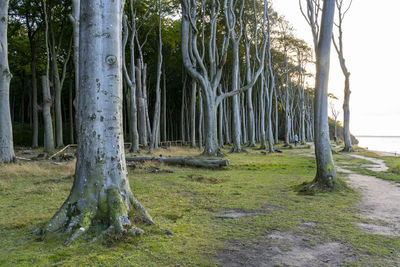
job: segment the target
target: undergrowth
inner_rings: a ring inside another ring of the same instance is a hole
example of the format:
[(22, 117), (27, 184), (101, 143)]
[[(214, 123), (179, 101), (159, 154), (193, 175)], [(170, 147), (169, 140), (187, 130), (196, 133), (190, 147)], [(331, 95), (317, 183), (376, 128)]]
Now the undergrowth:
[[(362, 233), (355, 223), (362, 220), (356, 207), (360, 195), (349, 189), (340, 179), (341, 190), (311, 195), (299, 195), (293, 188), (311, 180), (315, 175), (314, 159), (304, 155), (312, 150), (286, 150), (282, 153), (264, 154), (258, 150), (248, 149), (247, 153), (233, 154), (223, 151), (230, 162), (229, 166), (221, 170), (210, 170), (174, 167), (168, 166), (174, 173), (149, 173), (147, 168), (129, 170), (129, 178), (133, 193), (158, 223), (175, 233), (171, 236), (165, 235), (157, 229), (144, 226), (145, 234), (136, 238), (108, 235), (97, 242), (89, 243), (91, 233), (67, 247), (63, 246), (65, 235), (54, 235), (40, 243), (32, 231), (46, 223), (61, 205), (68, 195), (73, 182), (74, 162), (55, 165), (45, 162), (21, 163), (17, 165), (0, 165), (0, 265), (5, 266), (207, 266), (218, 264), (217, 252), (225, 249), (227, 241), (257, 240), (273, 231), (289, 231), (294, 234), (307, 235), (314, 244), (336, 240), (349, 248), (355, 255), (348, 264), (354, 266), (392, 264), (397, 257), (392, 251), (400, 251), (400, 242), (398, 238)], [(173, 156), (198, 156), (201, 151), (183, 147), (157, 150), (154, 155)], [(220, 216), (233, 210), (258, 215), (234, 219), (219, 219)], [(315, 228), (305, 229), (300, 226), (305, 222), (317, 223)]]

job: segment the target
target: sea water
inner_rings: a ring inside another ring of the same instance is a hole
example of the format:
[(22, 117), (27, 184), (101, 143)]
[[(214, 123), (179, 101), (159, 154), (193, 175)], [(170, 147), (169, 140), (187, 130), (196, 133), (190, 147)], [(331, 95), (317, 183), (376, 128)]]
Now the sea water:
[(358, 147), (359, 146), (371, 150), (387, 152), (396, 153), (400, 154), (400, 136), (393, 136), (389, 137), (379, 136), (356, 136), (356, 137), (359, 141)]

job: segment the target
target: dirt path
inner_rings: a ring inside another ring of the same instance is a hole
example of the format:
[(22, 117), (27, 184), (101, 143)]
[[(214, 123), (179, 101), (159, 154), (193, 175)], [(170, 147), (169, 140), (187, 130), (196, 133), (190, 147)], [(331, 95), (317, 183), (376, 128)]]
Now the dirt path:
[[(358, 262), (356, 256), (352, 253), (351, 249), (340, 242), (332, 242), (317, 244), (312, 247), (305, 245), (308, 236), (299, 236), (289, 231), (287, 232), (274, 231), (263, 237), (259, 241), (251, 240), (244, 240), (241, 242), (228, 242), (226, 250), (220, 252), (218, 256), (219, 262), (224, 266), (318, 266), (341, 266), (347, 262)], [(361, 230), (367, 233), (379, 234), (390, 236), (400, 236), (400, 185), (390, 182), (382, 180), (372, 176), (360, 175), (346, 168), (348, 166), (337, 166), (338, 171), (348, 174), (347, 179), (349, 184), (363, 196), (359, 205), (362, 217), (368, 221), (368, 223), (357, 223)], [(377, 172), (383, 172), (388, 170), (388, 168), (383, 160), (350, 154), (344, 154), (348, 156), (369, 161), (372, 163), (359, 166)], [(300, 226), (306, 228), (311, 228), (315, 227), (314, 223), (310, 222)], [(315, 156), (310, 153), (302, 155), (313, 157)]]
[[(370, 223), (358, 223), (359, 227), (365, 232), (370, 233), (394, 236), (400, 235), (400, 185), (371, 176), (357, 174), (352, 171), (338, 167), (338, 171), (342, 171), (349, 174), (347, 177), (350, 185), (362, 195), (362, 200), (359, 206), (362, 211), (363, 218), (370, 220)], [(388, 168), (383, 160), (379, 159), (371, 158), (359, 155), (347, 154), (349, 156), (370, 161), (372, 165), (362, 165), (362, 167), (378, 172), (387, 171)]]

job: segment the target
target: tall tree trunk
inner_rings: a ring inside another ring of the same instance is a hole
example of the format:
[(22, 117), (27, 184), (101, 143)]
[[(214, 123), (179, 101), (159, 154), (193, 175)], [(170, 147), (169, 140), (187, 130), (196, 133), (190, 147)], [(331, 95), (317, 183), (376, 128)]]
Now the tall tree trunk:
[(8, 60), (8, 41), (7, 37), (8, 15), (8, 10), (9, 0), (0, 0), (0, 162), (11, 162), (15, 160), (15, 157), (13, 143), (13, 136), (12, 127), (9, 98), (10, 82), (12, 78), (12, 75), (9, 69)]
[(336, 172), (331, 149), (329, 137), (328, 112), (328, 82), (329, 78), (330, 56), (333, 23), (335, 7), (335, 0), (324, 0), (322, 20), (318, 45), (317, 64), (315, 107), (314, 121), (315, 137), (315, 149), (317, 168), (316, 176), (314, 182), (318, 184), (319, 186), (333, 188), (335, 185), (336, 179)]
[(78, 100), (79, 94), (79, 41), (79, 37), (80, 15), (80, 0), (72, 0), (72, 14), (70, 15), (70, 19), (72, 23), (73, 27), (73, 39), (74, 53), (73, 57), (74, 61), (75, 77), (75, 98), (73, 104), (74, 104), (75, 112), (75, 121), (78, 126), (78, 111), (77, 113), (79, 98)]
[(73, 85), (72, 70), (69, 75), (69, 117), (70, 127), (69, 131), (70, 137), (70, 144), (74, 144), (74, 125), (73, 100)]
[(350, 93), (351, 95), (350, 86), (350, 73), (348, 73), (345, 77), (344, 104), (343, 102), (344, 120), (344, 124), (343, 122), (344, 130), (344, 142), (345, 144), (344, 151), (348, 152), (352, 152), (353, 151), (350, 132)]
[(37, 149), (38, 145), (38, 102), (37, 100), (38, 96), (36, 70), (36, 49), (35, 44), (32, 40), (31, 43), (31, 73), (32, 79), (31, 77), (32, 89), (32, 112), (33, 126), (32, 147)]
[[(238, 95), (234, 95), (232, 98), (232, 130), (233, 146), (230, 152), (242, 152), (241, 143), (241, 126), (240, 117), (239, 102)], [(234, 42), (232, 50), (233, 57), (232, 70), (232, 91), (238, 90), (239, 86), (239, 42)]]
[[(203, 112), (203, 96), (201, 91), (199, 91), (199, 108), (198, 106), (199, 112), (198, 128), (199, 144), (199, 148), (201, 151), (203, 144), (203, 117), (204, 119)], [(206, 136), (206, 150), (207, 148), (207, 144), (210, 144), (210, 148), (209, 146), (208, 151), (212, 151), (213, 147), (214, 149), (213, 142), (210, 140), (207, 141), (207, 138), (209, 137)], [(206, 123), (205, 127), (208, 127), (208, 125), (214, 125), (210, 122), (205, 121), (207, 122)], [(209, 119), (208, 118), (207, 114), (205, 120)], [(206, 129), (206, 133), (207, 135), (207, 132), (209, 128)], [(206, 114), (207, 112), (207, 110), (206, 108)]]
[(63, 137), (63, 124), (61, 106), (61, 97), (62, 87), (59, 75), (56, 52), (54, 42), (54, 33), (52, 33), (53, 44), (51, 47), (51, 58), (53, 78), (54, 88), (55, 108), (55, 112), (56, 134), (56, 145), (58, 148), (64, 146)]
[(80, 71), (79, 126), (77, 160), (74, 183), (69, 196), (62, 206), (46, 226), (44, 230), (45, 233), (64, 232), (72, 234), (66, 244), (67, 245), (87, 231), (95, 221), (107, 228), (106, 232), (111, 232), (136, 235), (144, 232), (132, 225), (134, 220), (130, 216), (132, 211), (138, 212), (144, 222), (155, 225), (152, 219), (132, 194), (127, 176), (124, 148), (124, 141), (122, 129), (122, 76), (121, 27), (123, 4), (120, 0), (108, 0), (101, 2), (94, 0), (87, 0), (81, 4), (81, 19), (80, 52)]
[(159, 40), (158, 47), (158, 51), (157, 70), (156, 93), (156, 100), (154, 113), (153, 124), (153, 129), (151, 143), (150, 148), (150, 152), (152, 152), (154, 148), (158, 148), (159, 139), (158, 141), (158, 139), (160, 127), (160, 115), (161, 109), (160, 111), (161, 101), (161, 90), (160, 88), (161, 84), (162, 66), (163, 62), (162, 49), (162, 24), (161, 11), (162, 13), (161, 6), (161, 0), (158, 1), (159, 9), (159, 21), (158, 42)]
[(54, 144), (53, 125), (53, 121), (51, 115), (51, 108), (53, 101), (50, 92), (50, 88), (49, 81), (48, 77), (44, 76), (42, 76), (43, 98), (43, 112), (44, 134), (44, 151), (47, 152), (52, 152), (54, 149)]
[(138, 118), (138, 125), (139, 141), (143, 146), (147, 146), (147, 135), (145, 106), (145, 102), (143, 94), (142, 79), (142, 70), (140, 60), (139, 58), (136, 70), (137, 94), (137, 102), (138, 112), (137, 110)]
[(165, 66), (164, 64), (163, 71), (163, 107), (162, 126), (162, 141), (167, 141), (167, 99), (166, 95), (167, 91), (166, 89), (167, 85), (166, 84), (166, 79)]
[(195, 79), (192, 79), (191, 88), (191, 101), (190, 105), (191, 123), (191, 147), (194, 148), (196, 147), (196, 107), (197, 87), (197, 83)]

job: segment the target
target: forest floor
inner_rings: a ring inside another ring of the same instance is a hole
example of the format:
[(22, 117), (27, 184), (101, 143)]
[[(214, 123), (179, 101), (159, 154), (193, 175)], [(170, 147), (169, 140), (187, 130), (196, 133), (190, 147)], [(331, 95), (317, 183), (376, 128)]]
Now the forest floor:
[[(55, 164), (45, 160), (19, 163), (15, 165), (0, 165), (0, 266), (81, 266), (85, 265), (118, 266), (173, 266), (177, 265), (268, 266), (400, 266), (399, 198), (400, 184), (400, 159), (362, 151), (350, 155), (340, 154), (334, 155), (340, 179), (347, 180), (350, 186), (334, 192), (311, 195), (299, 195), (294, 188), (298, 185), (311, 180), (315, 174), (315, 164), (311, 149), (282, 150), (283, 153), (266, 154), (259, 150), (248, 149), (248, 153), (226, 155), (231, 165), (221, 170), (209, 170), (166, 166), (158, 163), (146, 163), (128, 173), (133, 193), (144, 205), (157, 222), (174, 232), (174, 236), (166, 236), (156, 229), (143, 225), (138, 225), (147, 232), (141, 237), (120, 239), (109, 235), (99, 242), (88, 243), (94, 233), (90, 233), (67, 248), (62, 245), (66, 238), (62, 235), (51, 236), (40, 243), (32, 231), (46, 223), (67, 197), (73, 180), (74, 161)], [(199, 155), (199, 149), (175, 148), (157, 150), (154, 155), (173, 156)], [(172, 170), (173, 173), (153, 173), (151, 166)], [(383, 171), (384, 163), (389, 168)]]

